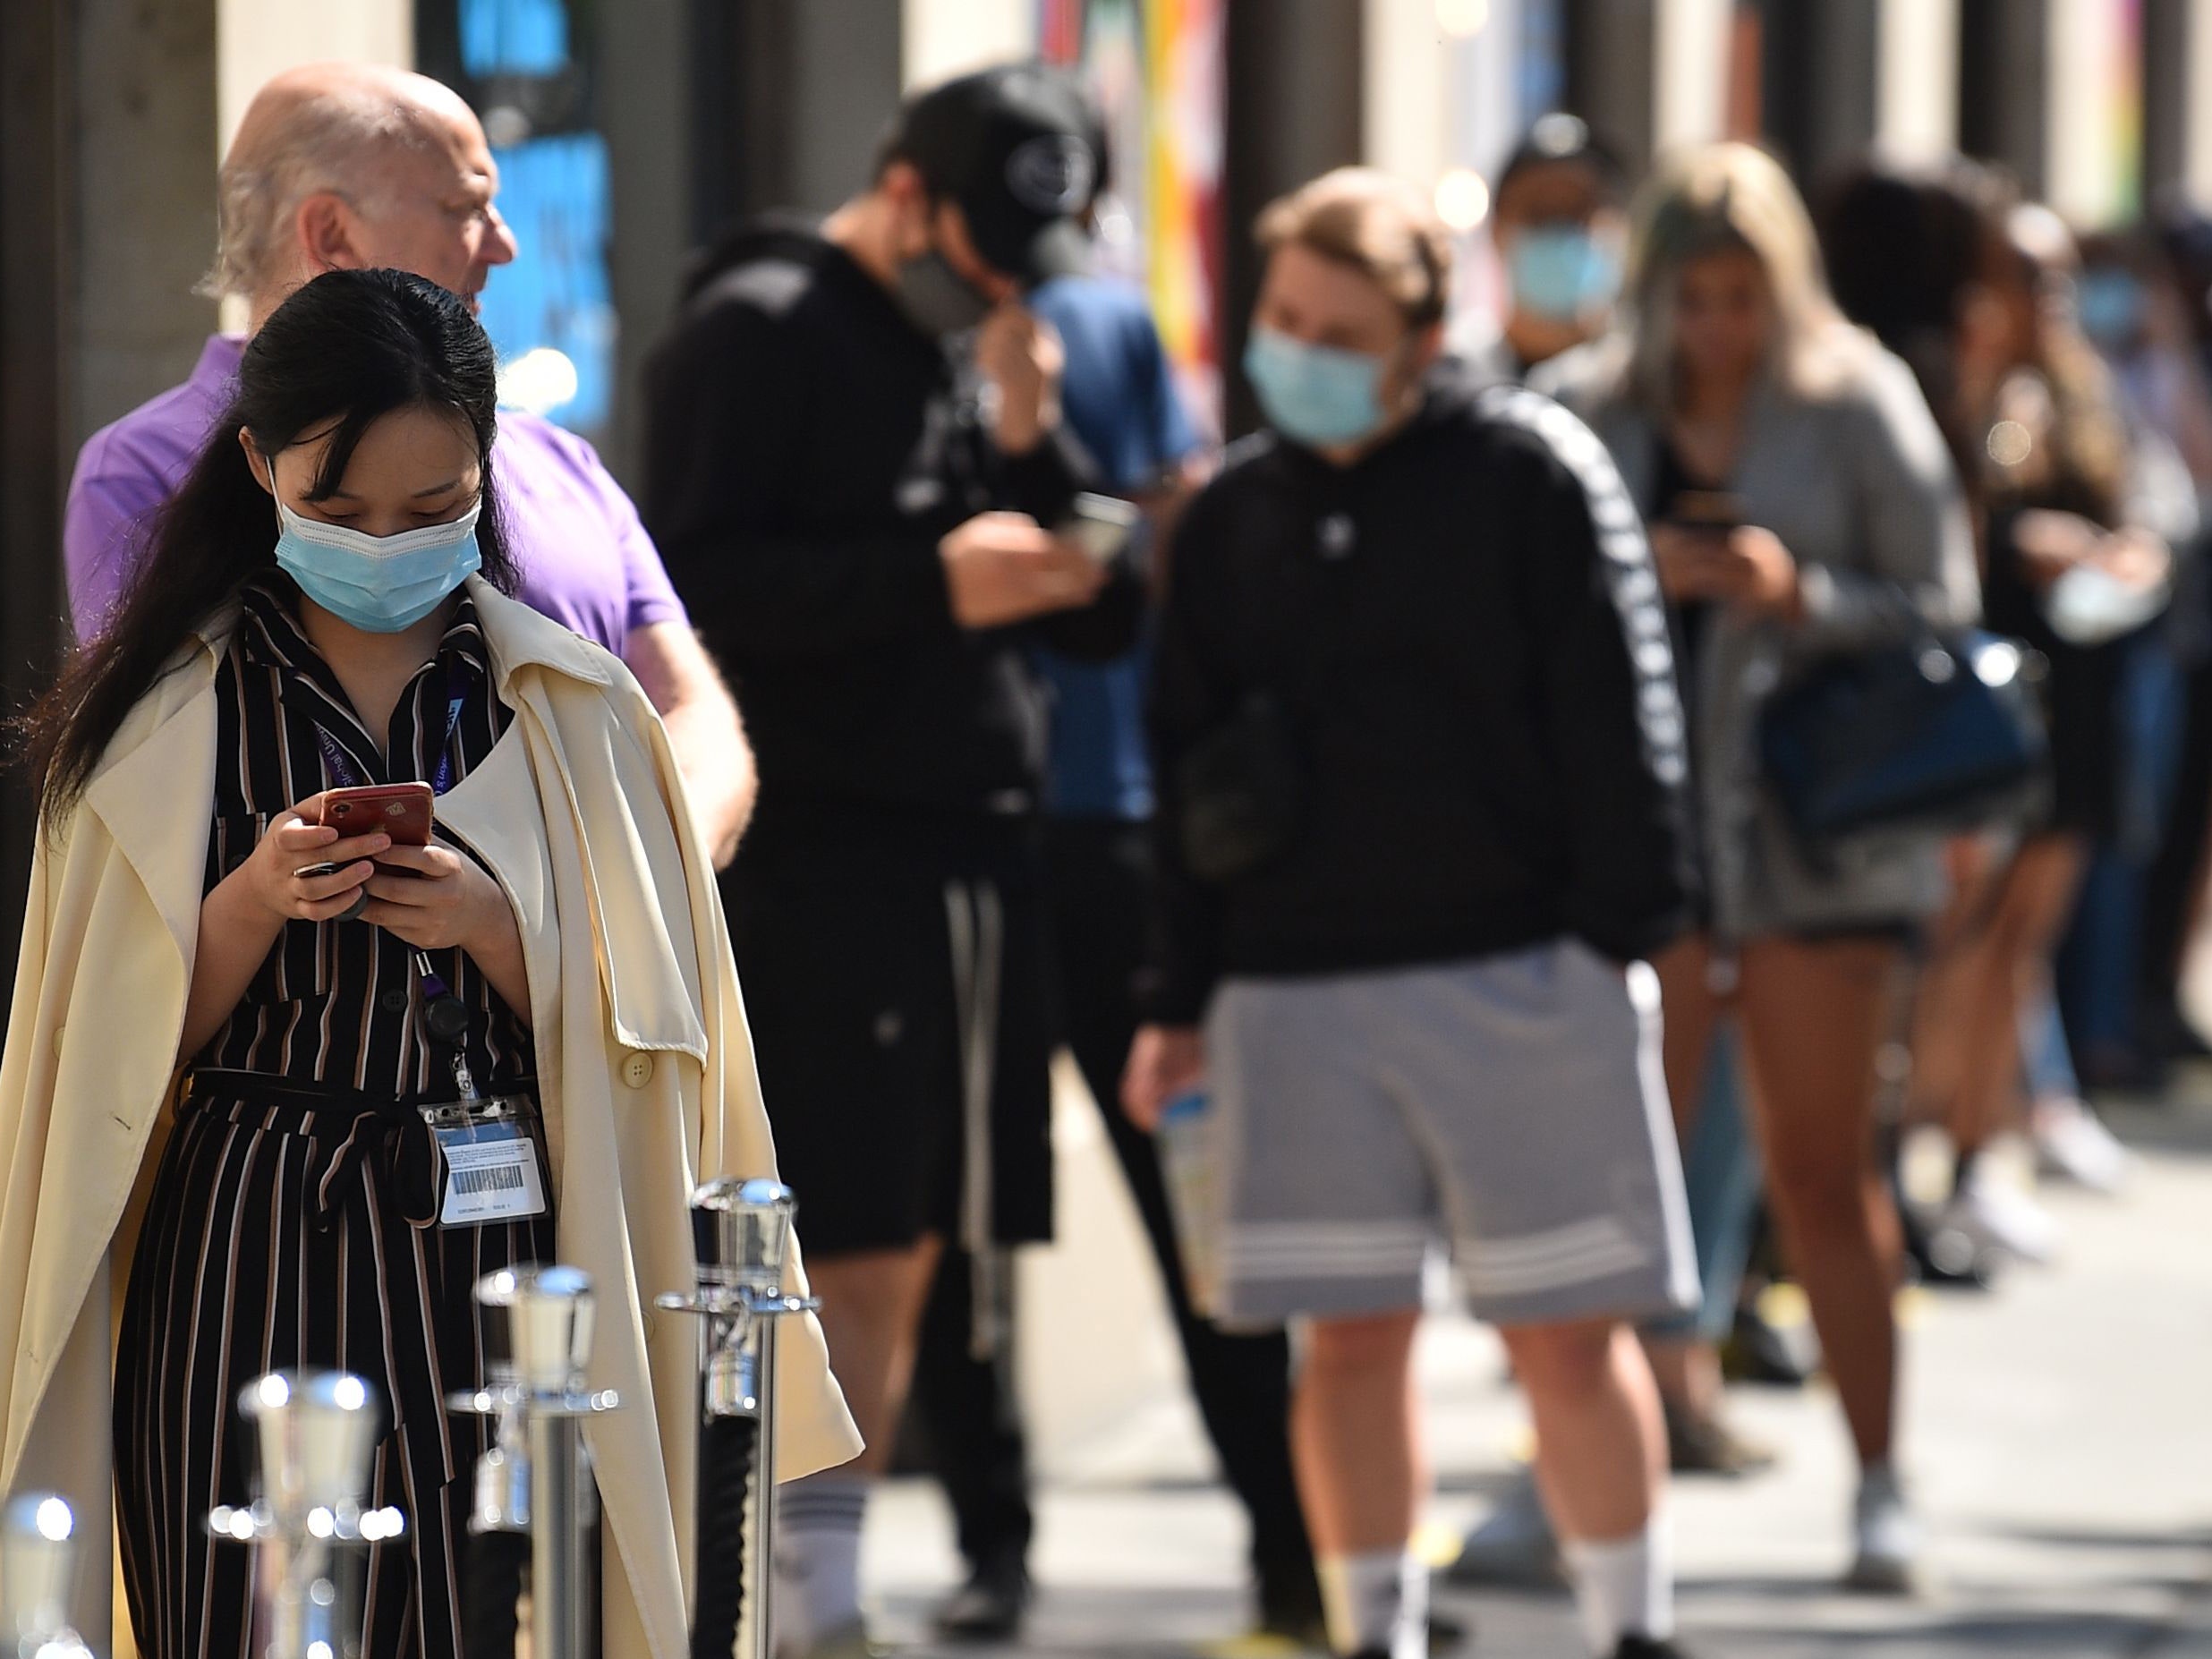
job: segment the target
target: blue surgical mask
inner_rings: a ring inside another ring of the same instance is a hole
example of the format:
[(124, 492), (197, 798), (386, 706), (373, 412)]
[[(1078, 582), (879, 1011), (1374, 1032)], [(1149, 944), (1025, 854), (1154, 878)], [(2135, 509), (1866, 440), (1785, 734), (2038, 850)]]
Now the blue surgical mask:
[(482, 506), (481, 499), (455, 520), (381, 538), (349, 527), (304, 519), (279, 498), (276, 503), (280, 531), (276, 549), (276, 561), (311, 601), (353, 627), (370, 633), (400, 633), (430, 615), (481, 565), (476, 530)]
[(2106, 268), (2084, 270), (2075, 280), (2076, 310), (2080, 324), (2093, 343), (2107, 352), (2120, 352), (2132, 345), (2142, 327), (2148, 302), (2140, 278), (2126, 270)]
[(1382, 356), (1305, 343), (1262, 325), (1254, 328), (1242, 363), (1267, 420), (1286, 437), (1313, 447), (1338, 447), (1356, 444), (1381, 428), (1388, 417), (1379, 396), (1387, 361)]
[(1515, 305), (1549, 321), (1575, 323), (1608, 306), (1620, 291), (1621, 264), (1615, 250), (1578, 225), (1541, 225), (1514, 234), (1507, 250), (1507, 276)]

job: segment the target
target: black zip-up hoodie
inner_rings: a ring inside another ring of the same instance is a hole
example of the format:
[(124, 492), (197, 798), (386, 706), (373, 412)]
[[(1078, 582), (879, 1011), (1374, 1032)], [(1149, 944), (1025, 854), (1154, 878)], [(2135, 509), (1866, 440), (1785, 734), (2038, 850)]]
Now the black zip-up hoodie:
[(1091, 474), (1079, 446), (1062, 431), (1021, 458), (998, 452), (981, 420), (973, 382), (861, 267), (803, 220), (776, 218), (744, 226), (693, 273), (677, 323), (647, 363), (644, 519), (705, 642), (733, 678), (763, 779), (758, 836), (814, 832), (825, 823), (909, 825), (916, 813), (952, 827), (971, 815), (1017, 816), (1034, 804), (1044, 753), (1043, 695), (1022, 653), (1037, 638), (1078, 657), (1110, 657), (1133, 641), (1143, 600), (1134, 572), (1120, 571), (1093, 606), (1013, 628), (971, 632), (954, 622), (937, 545), (945, 533), (980, 510), (1019, 510), (1051, 525)]
[[(1270, 433), (1248, 441), (1189, 507), (1176, 535), (1150, 715), (1156, 761), (1161, 875), (1145, 1011), (1163, 1024), (1194, 1023), (1221, 975), (1318, 974), (1476, 957), (1572, 934), (1621, 961), (1649, 954), (1682, 927), (1690, 878), (1681, 823), (1687, 752), (1662, 600), (1638, 519), (1600, 441), (1558, 404), (1516, 387), (1480, 390), (1440, 373), (1412, 424), (1355, 465), (1340, 468)], [(1298, 805), (1290, 842), (1245, 876), (1204, 883), (1185, 869), (1180, 844), (1183, 760), (1258, 695), (1280, 709), (1297, 761)]]

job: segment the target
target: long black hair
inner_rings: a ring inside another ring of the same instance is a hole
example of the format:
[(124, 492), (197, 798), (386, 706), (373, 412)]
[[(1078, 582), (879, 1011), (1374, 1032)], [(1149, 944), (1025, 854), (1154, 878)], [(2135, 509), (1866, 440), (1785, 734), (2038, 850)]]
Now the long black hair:
[(490, 480), (497, 402), (496, 363), (490, 342), (460, 298), (409, 272), (378, 269), (328, 272), (303, 285), (272, 314), (244, 350), (235, 396), (191, 471), (155, 521), (150, 545), (101, 636), (74, 655), (54, 688), (21, 720), (23, 744), (49, 822), (75, 803), (130, 711), (174, 663), (184, 645), (256, 578), (276, 570), (276, 515), (239, 441), (242, 430), (264, 455), (277, 455), (306, 434), (336, 421), (307, 499), (320, 502), (337, 490), (363, 432), (379, 418), (398, 409), (422, 408), (454, 413), (467, 421), (482, 470), (483, 509), (476, 529), (484, 578), (504, 592), (516, 586)]

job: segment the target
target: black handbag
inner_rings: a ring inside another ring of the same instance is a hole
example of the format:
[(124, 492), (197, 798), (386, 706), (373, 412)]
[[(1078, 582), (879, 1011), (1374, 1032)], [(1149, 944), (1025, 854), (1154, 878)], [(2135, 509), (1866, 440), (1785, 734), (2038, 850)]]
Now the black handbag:
[(1289, 844), (1297, 826), (1303, 799), (1302, 772), (1289, 721), (1279, 703), (1266, 693), (1254, 693), (1232, 717), (1196, 743), (1181, 759), (1175, 773), (1180, 804), (1177, 830), (1185, 864), (1194, 876), (1211, 882), (1228, 882), (1260, 867)]
[(2047, 776), (2049, 744), (2038, 688), (2042, 659), (2014, 642), (1978, 631), (1836, 658), (1776, 694), (1764, 710), (1758, 739), (1765, 782), (1796, 836), (1812, 851), (1825, 850), (1843, 838), (1876, 830), (1963, 833), (2026, 815), (2041, 797)]

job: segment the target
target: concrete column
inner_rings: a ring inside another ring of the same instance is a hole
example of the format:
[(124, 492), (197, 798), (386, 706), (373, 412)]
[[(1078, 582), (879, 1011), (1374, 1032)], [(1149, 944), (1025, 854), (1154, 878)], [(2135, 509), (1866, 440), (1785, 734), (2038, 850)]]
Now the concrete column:
[[(413, 0), (347, 0), (344, 4), (302, 4), (296, 0), (214, 0), (217, 21), (216, 105), (217, 139), (206, 187), (212, 200), (214, 169), (227, 149), (248, 105), (262, 85), (282, 70), (317, 61), (344, 61), (411, 68), (416, 64)], [(223, 302), (221, 327), (241, 332), (246, 326), (246, 302), (235, 297)]]
[(1655, 62), (1659, 15), (1654, 0), (1565, 0), (1566, 106), (1618, 153), (1632, 178), (1647, 171), (1655, 152)]
[(2049, 99), (2050, 11), (2055, 0), (1960, 0), (1959, 144), (1968, 154), (2004, 165), (2032, 195), (2044, 191), (2048, 177), (2045, 125)]
[(1960, 0), (1877, 0), (1875, 140), (1887, 152), (1901, 158), (1927, 159), (1953, 151), (1959, 143)]
[(865, 183), (876, 144), (900, 97), (904, 36), (899, 11), (880, 0), (692, 0), (693, 241), (709, 242), (739, 215), (782, 206), (826, 212)]
[(908, 89), (925, 86), (1000, 62), (1034, 56), (1037, 49), (1035, 0), (900, 0), (902, 84)]
[(1264, 6), (1240, 3), (1227, 9), (1227, 106), (1223, 185), (1225, 291), (1221, 328), (1229, 432), (1233, 435), (1252, 430), (1256, 416), (1248, 389), (1235, 367), (1242, 356), (1250, 310), (1258, 287), (1260, 263), (1251, 240), (1252, 221), (1270, 200), (1329, 169), (1361, 160), (1365, 134), (1363, 115), (1362, 10), (1336, 0), (1268, 0)]
[(1451, 160), (1450, 98), (1454, 43), (1440, 26), (1438, 0), (1363, 0), (1362, 148), (1365, 163), (1430, 189)]
[(2201, 207), (2212, 205), (2212, 10), (2200, 0), (2145, 0), (2143, 8), (2144, 185), (2147, 200), (2162, 192), (2177, 192)]
[[(60, 654), (64, 599), (58, 551), (64, 482), (74, 447), (66, 436), (75, 426), (65, 339), (73, 333), (70, 301), (74, 284), (68, 181), (74, 175), (71, 105), (74, 84), (72, 44), (61, 6), (48, 4), (0, 5), (0, 245), (8, 251), (0, 262), (0, 695), (17, 709), (46, 685)], [(0, 786), (0, 937), (19, 938), (36, 827), (30, 793), (21, 773), (10, 773)], [(96, 1606), (72, 1609), (96, 1641), (106, 1633)], [(16, 959), (12, 950), (0, 962), (0, 997), (9, 993)]]
[(74, 13), (73, 117), (75, 166), (66, 210), (73, 216), (76, 291), (68, 370), (74, 385), (68, 429), (72, 449), (94, 430), (187, 376), (217, 316), (214, 304), (191, 293), (214, 255), (217, 141), (217, 30), (212, 0), (81, 0)]
[(2046, 25), (2048, 30), (2045, 190), (2053, 206), (2073, 221), (2090, 226), (2108, 225), (2132, 215), (2140, 200), (2140, 130), (2130, 130), (2131, 85), (2140, 72), (2140, 41), (2127, 30), (2125, 15), (2107, 0), (2049, 0)]
[(2182, 102), (2189, 118), (2179, 176), (2192, 200), (2201, 206), (2212, 204), (2212, 18), (2199, 0), (2190, 11), (2185, 59), (2187, 69)]
[(1763, 131), (1802, 180), (1816, 181), (1846, 158), (1863, 152), (1873, 140), (1876, 124), (1879, 0), (1813, 0), (1800, 6), (1767, 8), (1762, 35), (1760, 119)]
[(412, 67), (415, 61), (413, 0), (344, 0), (344, 4), (301, 4), (299, 0), (217, 0), (218, 69), (217, 81), (218, 149), (226, 149), (249, 101), (262, 84), (283, 69), (314, 61), (333, 60)]
[(598, 444), (611, 470), (625, 482), (637, 481), (642, 420), (638, 405), (642, 361), (666, 328), (692, 245), (691, 84), (671, 68), (689, 62), (691, 40), (685, 7), (673, 0), (595, 9), (596, 38), (591, 44), (598, 123), (608, 137), (611, 223), (606, 246), (610, 300), (618, 322), (611, 409)]
[(1731, 0), (1657, 0), (1650, 73), (1654, 76), (1652, 141), (1657, 154), (1722, 138), (1726, 132)]

